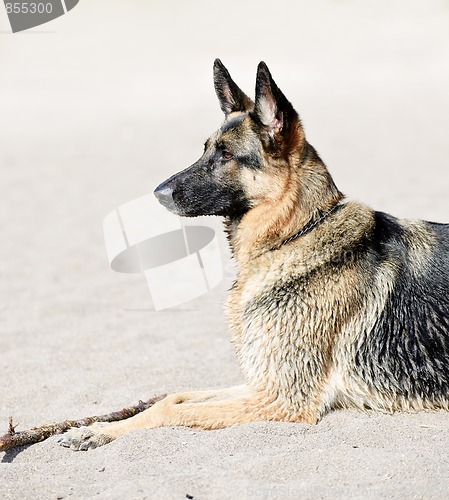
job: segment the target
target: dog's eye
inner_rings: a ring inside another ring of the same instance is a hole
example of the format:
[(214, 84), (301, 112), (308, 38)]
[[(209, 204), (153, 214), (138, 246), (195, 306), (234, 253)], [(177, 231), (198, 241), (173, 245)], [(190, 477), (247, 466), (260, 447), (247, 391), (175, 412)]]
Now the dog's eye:
[(233, 154), (227, 151), (223, 151), (222, 155), (224, 159), (229, 160), (233, 158)]

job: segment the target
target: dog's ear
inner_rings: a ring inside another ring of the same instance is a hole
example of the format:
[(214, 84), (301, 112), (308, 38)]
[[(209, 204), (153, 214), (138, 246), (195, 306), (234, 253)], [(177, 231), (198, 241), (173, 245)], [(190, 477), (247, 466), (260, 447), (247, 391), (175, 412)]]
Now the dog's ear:
[(255, 114), (258, 119), (272, 138), (277, 134), (280, 133), (286, 138), (289, 132), (294, 131), (298, 132), (300, 128), (300, 124), (298, 115), (291, 104), (280, 90), (274, 81), (268, 68), (264, 62), (260, 62), (257, 71), (256, 87)]
[(227, 115), (233, 112), (243, 112), (253, 110), (254, 104), (250, 98), (240, 89), (232, 79), (227, 69), (219, 59), (216, 59), (214, 63), (214, 84), (216, 93), (219, 100), (222, 111)]

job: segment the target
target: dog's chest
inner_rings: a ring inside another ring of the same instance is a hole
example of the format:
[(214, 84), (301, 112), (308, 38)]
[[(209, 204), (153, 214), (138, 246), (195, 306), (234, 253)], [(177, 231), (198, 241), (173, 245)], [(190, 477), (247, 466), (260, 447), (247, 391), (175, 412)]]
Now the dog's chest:
[(331, 361), (331, 352), (336, 339), (344, 327), (344, 313), (354, 301), (344, 284), (348, 277), (346, 272), (333, 273), (332, 268), (321, 268), (320, 272), (304, 273), (301, 261), (283, 259), (281, 263), (275, 261), (269, 265), (254, 267), (252, 271), (240, 276), (230, 294), (227, 310), (232, 331), (232, 340), (244, 375), (248, 384), (258, 389), (268, 391), (289, 408), (297, 409), (302, 406), (311, 404), (325, 381)]
[(290, 402), (297, 399), (297, 390), (307, 390), (307, 374), (304, 370), (304, 365), (314, 364), (313, 354), (309, 348), (313, 343), (308, 330), (301, 326), (306, 320), (306, 312), (303, 307), (304, 297), (307, 293), (307, 283), (300, 278), (292, 280), (291, 271), (284, 266), (271, 263), (271, 265), (262, 265), (250, 272), (240, 276), (232, 290), (228, 302), (227, 311), (231, 328), (231, 337), (244, 375), (248, 383), (252, 386), (278, 394), (282, 393)]

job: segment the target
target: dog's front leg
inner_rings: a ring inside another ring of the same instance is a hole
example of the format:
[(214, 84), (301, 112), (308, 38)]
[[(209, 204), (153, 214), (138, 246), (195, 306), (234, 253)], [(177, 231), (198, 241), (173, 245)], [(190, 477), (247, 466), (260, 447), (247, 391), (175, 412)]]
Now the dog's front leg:
[(71, 429), (58, 440), (61, 445), (77, 450), (85, 450), (103, 445), (135, 429), (152, 428), (167, 426), (184, 426), (205, 429), (218, 429), (249, 422), (264, 420), (283, 420), (282, 415), (277, 407), (264, 393), (255, 391), (244, 385), (232, 388), (212, 391), (206, 391), (179, 393), (168, 396), (143, 412), (123, 421), (111, 423), (96, 423), (91, 426)]

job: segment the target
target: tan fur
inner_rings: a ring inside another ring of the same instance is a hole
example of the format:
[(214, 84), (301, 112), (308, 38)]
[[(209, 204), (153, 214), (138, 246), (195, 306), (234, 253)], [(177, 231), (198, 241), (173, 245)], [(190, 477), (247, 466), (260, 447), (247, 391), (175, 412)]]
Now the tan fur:
[(269, 250), (276, 244), (295, 233), (299, 228), (304, 226), (319, 210), (326, 211), (344, 196), (338, 191), (329, 189), (328, 185), (329, 175), (324, 165), (319, 161), (307, 158), (302, 162), (296, 153), (286, 160), (277, 160), (266, 156), (264, 168), (255, 174), (247, 171), (242, 171), (241, 180), (250, 198), (255, 200), (255, 205), (253, 209), (246, 213), (240, 223), (238, 232), (231, 243), (232, 248), (238, 261), (242, 262), (247, 261)]
[(288, 421), (288, 416), (276, 401), (269, 400), (264, 392), (254, 390), (246, 386), (241, 386), (221, 390), (188, 392), (173, 394), (156, 403), (153, 407), (124, 421), (112, 423), (96, 423), (89, 427), (74, 428), (64, 435), (61, 445), (68, 446), (76, 450), (95, 448), (103, 445), (133, 430), (155, 428), (167, 426), (185, 426), (207, 430), (219, 429), (239, 424), (265, 420), (280, 421)]

